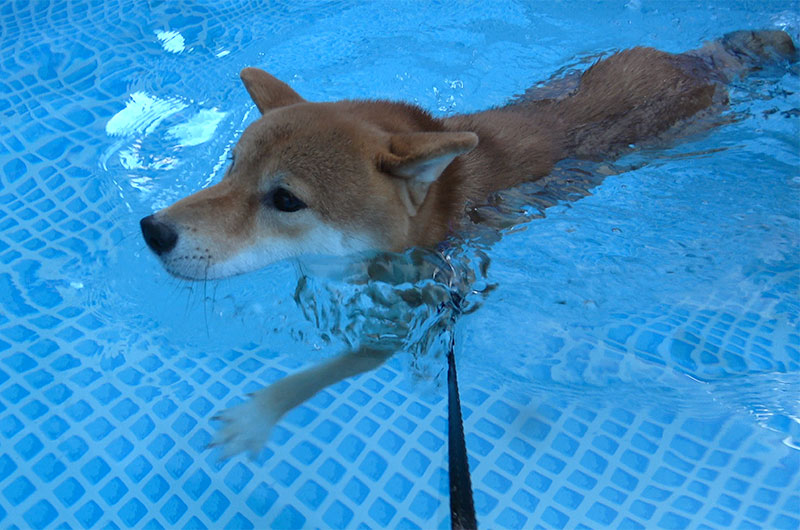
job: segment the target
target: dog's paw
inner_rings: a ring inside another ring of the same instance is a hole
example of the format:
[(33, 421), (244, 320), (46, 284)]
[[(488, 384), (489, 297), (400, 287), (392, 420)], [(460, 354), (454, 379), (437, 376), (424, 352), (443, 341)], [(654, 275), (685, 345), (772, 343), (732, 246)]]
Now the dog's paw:
[(223, 423), (209, 447), (221, 447), (222, 452), (220, 458), (224, 460), (243, 452), (249, 453), (250, 458), (256, 458), (266, 443), (270, 433), (278, 418), (259, 399), (251, 398), (244, 402), (228, 409), (213, 418)]

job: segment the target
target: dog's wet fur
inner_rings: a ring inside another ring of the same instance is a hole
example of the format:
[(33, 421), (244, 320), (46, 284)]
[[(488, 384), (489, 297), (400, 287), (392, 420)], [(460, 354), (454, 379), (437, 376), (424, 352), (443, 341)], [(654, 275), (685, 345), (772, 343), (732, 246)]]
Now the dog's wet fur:
[[(655, 139), (703, 111), (718, 111), (727, 103), (726, 83), (769, 64), (796, 61), (797, 52), (791, 38), (784, 31), (738, 31), (682, 55), (641, 47), (622, 51), (594, 64), (561, 93), (541, 100), (533, 90), (505, 107), (439, 119), (412, 104), (384, 101), (307, 102), (286, 84), (258, 68), (244, 68), (240, 78), (262, 115), (244, 131), (233, 151), (233, 161), (222, 181), (140, 221), (145, 240), (171, 274), (188, 279), (220, 278), (253, 270), (278, 260), (310, 254), (341, 255), (370, 250), (398, 251), (415, 246), (433, 246), (460, 228), (467, 202), (479, 202), (494, 192), (546, 176), (558, 161), (567, 158), (610, 159), (643, 142)], [(377, 366), (392, 353), (363, 348), (287, 378), (258, 393), (252, 400), (223, 413), (226, 423), (217, 441), (227, 443), (226, 454), (261, 448), (272, 426), (283, 414), (329, 384)]]

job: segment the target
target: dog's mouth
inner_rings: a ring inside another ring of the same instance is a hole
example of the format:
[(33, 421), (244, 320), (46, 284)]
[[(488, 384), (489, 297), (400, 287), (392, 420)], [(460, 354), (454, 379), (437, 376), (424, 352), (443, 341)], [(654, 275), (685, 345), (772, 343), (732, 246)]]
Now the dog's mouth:
[(156, 214), (145, 217), (140, 222), (143, 239), (152, 252), (156, 255), (164, 268), (170, 275), (184, 280), (199, 281), (222, 279), (256, 270), (271, 262), (291, 256), (287, 249), (282, 249), (276, 244), (261, 246), (255, 245), (232, 252), (230, 248), (222, 252), (218, 244), (203, 237), (194, 229), (175, 225), (168, 220), (162, 219)]
[(306, 219), (307, 225), (298, 233), (281, 233), (277, 231), (268, 234), (252, 235), (242, 239), (219, 232), (207, 233), (198, 226), (189, 226), (177, 222), (165, 215), (157, 213), (143, 218), (140, 222), (143, 239), (152, 252), (157, 256), (168, 273), (179, 278), (200, 281), (225, 278), (253, 271), (275, 262), (288, 259), (322, 255), (329, 256), (347, 256), (381, 248), (380, 242), (370, 235), (343, 230), (314, 218)]
[(166, 256), (160, 256), (161, 261), (164, 268), (170, 275), (181, 279), (193, 281), (199, 281), (219, 278), (213, 272), (213, 257), (210, 255), (194, 254), (184, 254), (186, 255)]
[(213, 266), (216, 262), (210, 249), (199, 246), (186, 245), (180, 236), (180, 231), (170, 223), (159, 219), (154, 214), (140, 220), (140, 225), (144, 241), (150, 249), (159, 259), (167, 272), (176, 277), (188, 280), (201, 280), (210, 279)]

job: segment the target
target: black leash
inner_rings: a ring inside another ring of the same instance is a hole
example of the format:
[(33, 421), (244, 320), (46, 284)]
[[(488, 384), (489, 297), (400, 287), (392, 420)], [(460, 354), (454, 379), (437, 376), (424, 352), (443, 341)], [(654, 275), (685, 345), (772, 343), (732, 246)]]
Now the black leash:
[(447, 356), (448, 364), (448, 439), (451, 528), (455, 530), (471, 530), (477, 528), (470, 474), (464, 434), (454, 355), (455, 332), (454, 328), (451, 332), (449, 348)]

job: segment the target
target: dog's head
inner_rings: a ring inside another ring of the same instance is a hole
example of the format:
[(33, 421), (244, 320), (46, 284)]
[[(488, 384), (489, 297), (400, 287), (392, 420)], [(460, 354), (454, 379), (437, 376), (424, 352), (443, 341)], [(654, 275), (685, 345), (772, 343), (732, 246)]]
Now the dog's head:
[(241, 74), (245, 87), (263, 115), (248, 127), (233, 150), (232, 161), (222, 181), (141, 220), (144, 239), (171, 274), (190, 279), (220, 278), (257, 269), (277, 260), (309, 254), (343, 255), (373, 249), (395, 251), (411, 245), (409, 232), (412, 221), (424, 208), (432, 208), (429, 190), (456, 156), (474, 149), (478, 140), (474, 133), (445, 131), (442, 124), (420, 109), (406, 104), (375, 101), (345, 101), (333, 103), (307, 103), (289, 86), (261, 70), (246, 67)]

